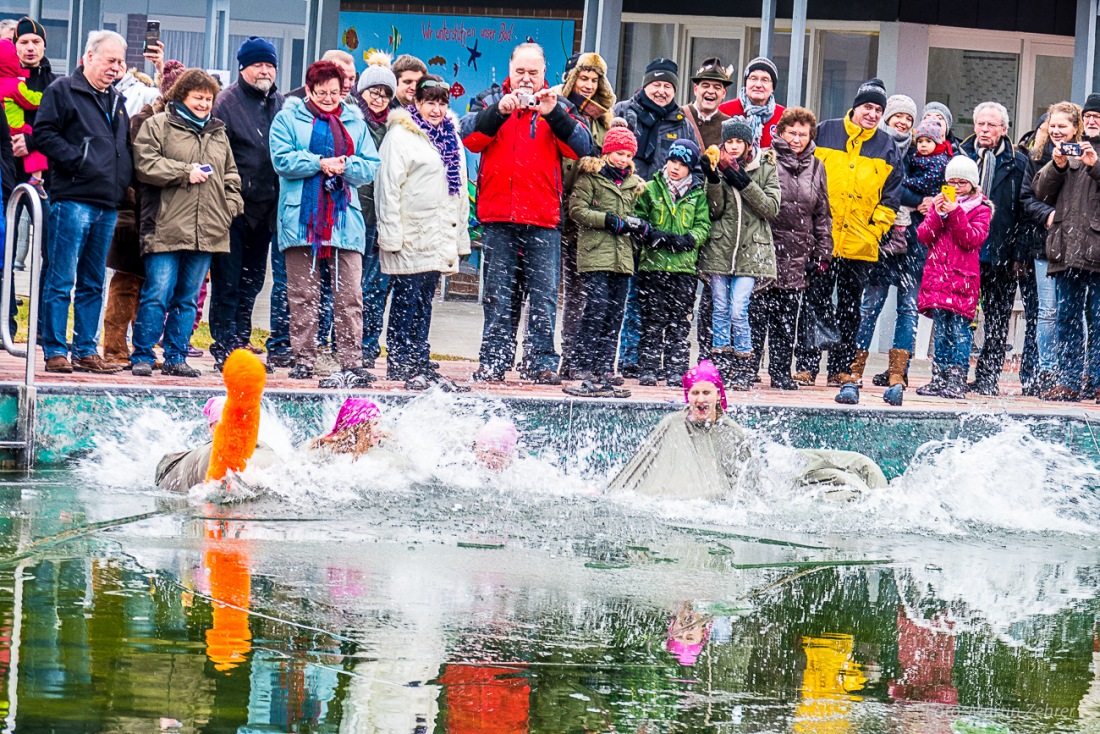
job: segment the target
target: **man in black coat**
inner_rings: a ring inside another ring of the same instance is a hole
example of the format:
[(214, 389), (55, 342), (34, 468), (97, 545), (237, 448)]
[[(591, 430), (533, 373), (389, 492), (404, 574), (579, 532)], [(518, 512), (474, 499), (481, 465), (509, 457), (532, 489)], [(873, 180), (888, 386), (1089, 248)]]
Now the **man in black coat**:
[(998, 381), (1005, 361), (1009, 322), (1018, 284), (1027, 293), (1026, 278), (1034, 278), (1025, 265), (1016, 261), (1019, 221), (1023, 215), (1020, 203), (1020, 195), (1027, 164), (1026, 156), (1016, 149), (1008, 135), (1008, 114), (1005, 107), (995, 102), (985, 102), (978, 105), (974, 113), (975, 134), (960, 144), (960, 152), (977, 162), (982, 191), (995, 205), (988, 236), (980, 251), (981, 285), (985, 340), (975, 370), (975, 380), (968, 387), (982, 395), (994, 396), (999, 393)]
[(228, 354), (235, 349), (248, 346), (251, 334), (254, 303), (264, 284), (270, 244), (276, 223), (279, 184), (271, 160), (268, 135), (272, 120), (283, 104), (285, 98), (276, 90), (275, 81), (278, 61), (275, 47), (264, 38), (248, 37), (237, 52), (240, 74), (239, 80), (219, 95), (211, 114), (225, 123), (231, 146), (243, 185), (244, 213), (233, 221), (230, 231), (230, 253), (214, 255), (211, 265), (210, 331), (213, 338), (211, 352), (219, 369)]
[[(77, 371), (108, 373), (122, 369), (105, 362), (97, 352), (96, 337), (103, 300), (107, 250), (115, 227), (117, 211), (132, 181), (133, 165), (129, 134), (129, 119), (121, 96), (112, 84), (126, 72), (126, 41), (113, 31), (94, 31), (89, 36), (82, 63), (70, 77), (59, 79), (45, 90), (35, 122), (35, 146), (47, 156), (52, 173), (50, 222), (42, 299), (41, 338), (47, 371), (62, 373)], [(74, 307), (74, 330), (70, 362), (66, 331), (70, 301)], [(75, 285), (75, 300), (70, 296)]]

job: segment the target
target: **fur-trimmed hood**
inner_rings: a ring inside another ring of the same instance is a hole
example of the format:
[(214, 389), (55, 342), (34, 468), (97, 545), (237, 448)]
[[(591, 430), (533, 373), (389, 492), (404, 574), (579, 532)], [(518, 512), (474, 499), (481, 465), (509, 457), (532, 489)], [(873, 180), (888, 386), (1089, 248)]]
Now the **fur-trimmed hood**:
[(567, 99), (574, 89), (580, 71), (594, 71), (598, 76), (596, 92), (592, 96), (592, 100), (607, 110), (601, 117), (606, 127), (610, 127), (613, 116), (611, 110), (617, 100), (616, 96), (607, 78), (607, 65), (604, 59), (597, 53), (589, 52), (580, 55), (577, 64), (566, 76), (561, 86), (561, 96)]
[[(400, 126), (411, 132), (427, 138), (427, 134), (413, 121), (410, 113), (405, 108), (397, 108), (390, 111), (387, 121), (387, 130), (395, 126)], [(460, 135), (459, 128), (460, 123), (459, 119), (453, 110), (448, 109), (447, 117), (450, 118), (455, 128), (456, 135)]]
[[(602, 170), (605, 163), (603, 157), (590, 156), (581, 158), (578, 162), (578, 168), (583, 173), (598, 175)], [(635, 186), (635, 193), (640, 196), (645, 187), (645, 182), (639, 178), (640, 183)], [(630, 175), (636, 175), (635, 170), (634, 161), (629, 162)]]

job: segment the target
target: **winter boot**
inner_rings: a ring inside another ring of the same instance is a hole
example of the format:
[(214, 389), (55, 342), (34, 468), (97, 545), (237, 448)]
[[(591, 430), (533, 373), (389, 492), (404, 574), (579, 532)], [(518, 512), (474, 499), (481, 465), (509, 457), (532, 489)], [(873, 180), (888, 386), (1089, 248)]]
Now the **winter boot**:
[(925, 397), (940, 397), (946, 385), (946, 381), (944, 373), (937, 365), (933, 364), (932, 370), (933, 374), (930, 382), (916, 390), (916, 394)]
[(857, 350), (855, 357), (850, 367), (849, 378), (844, 382), (853, 382), (859, 387), (863, 387), (862, 382), (863, 374), (869, 354), (867, 350)]
[(962, 400), (966, 399), (967, 386), (966, 383), (966, 368), (955, 365), (948, 367), (945, 371), (945, 384), (939, 396), (947, 399)]
[(902, 405), (904, 393), (904, 386), (900, 384), (889, 387), (883, 394), (883, 400), (888, 404), (897, 407)]
[(908, 387), (907, 370), (910, 353), (909, 351), (900, 349), (892, 349), (889, 351), (888, 378), (887, 386), (892, 387), (898, 385), (904, 387)]
[(842, 385), (839, 392), (834, 399), (838, 404), (853, 405), (858, 404), (860, 399), (859, 386), (858, 382), (847, 382)]
[(872, 380), (872, 385), (879, 387), (885, 387), (889, 386), (890, 374), (889, 369), (880, 373), (873, 375)]
[(815, 385), (817, 374), (809, 371), (801, 371), (793, 374), (793, 379), (798, 385), (802, 386), (811, 387)]
[(718, 371), (725, 385), (730, 385), (733, 379), (733, 357), (734, 353), (731, 347), (720, 347), (711, 349), (711, 360), (715, 367)]
[(755, 375), (755, 361), (753, 352), (732, 352), (732, 373), (731, 378), (727, 385), (729, 389), (736, 391), (747, 391), (751, 389)]

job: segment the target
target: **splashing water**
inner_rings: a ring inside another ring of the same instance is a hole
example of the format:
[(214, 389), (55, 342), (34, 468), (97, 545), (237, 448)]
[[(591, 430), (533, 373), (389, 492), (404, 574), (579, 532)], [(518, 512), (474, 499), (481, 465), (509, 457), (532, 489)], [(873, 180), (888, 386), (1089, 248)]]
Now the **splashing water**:
[[(803, 462), (795, 448), (764, 441), (760, 454), (764, 469), (760, 485), (733, 491), (721, 503), (629, 496), (600, 499), (603, 509), (631, 517), (810, 533), (917, 533), (952, 537), (1010, 533), (1095, 535), (1100, 501), (1092, 487), (1100, 486), (1100, 469), (1068, 448), (1035, 437), (1028, 422), (1005, 419), (997, 433), (982, 438), (959, 438), (928, 442), (918, 449), (906, 472), (885, 488), (847, 502), (826, 500), (822, 490), (795, 486), (794, 480)], [(618, 468), (600, 472), (597, 461), (618, 438), (610, 425), (606, 433), (581, 432), (568, 455), (520, 440), (521, 456), (499, 475), (487, 472), (475, 463), (470, 444), (479, 427), (492, 415), (513, 418), (502, 403), (430, 391), (399, 407), (382, 410), (389, 456), (319, 457), (294, 444), (295, 429), (265, 404), (259, 437), (285, 459), (279, 466), (266, 469), (248, 468), (241, 478), (294, 507), (395, 506), (420, 497), (428, 486), (435, 501), (419, 509), (420, 514), (449, 513), (448, 502), (527, 507), (595, 498)], [(207, 440), (203, 418), (168, 407), (143, 407), (112, 423), (119, 427), (96, 437), (93, 450), (77, 467), (83, 477), (114, 488), (148, 491), (160, 456)], [(341, 401), (335, 397), (322, 410), (322, 432), (333, 424)], [(191, 496), (203, 500), (209, 492), (199, 488)]]

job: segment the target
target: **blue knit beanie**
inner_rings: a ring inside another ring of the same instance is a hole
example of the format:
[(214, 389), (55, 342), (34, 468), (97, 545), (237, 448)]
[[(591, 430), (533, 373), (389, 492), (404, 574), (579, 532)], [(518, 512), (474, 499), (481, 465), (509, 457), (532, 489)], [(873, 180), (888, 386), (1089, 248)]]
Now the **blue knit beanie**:
[(243, 69), (253, 64), (265, 62), (277, 67), (278, 63), (277, 51), (274, 45), (262, 37), (249, 36), (241, 45), (237, 53), (239, 68)]

